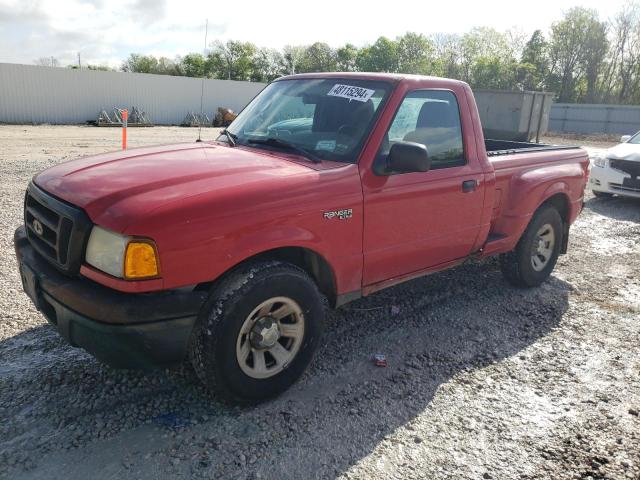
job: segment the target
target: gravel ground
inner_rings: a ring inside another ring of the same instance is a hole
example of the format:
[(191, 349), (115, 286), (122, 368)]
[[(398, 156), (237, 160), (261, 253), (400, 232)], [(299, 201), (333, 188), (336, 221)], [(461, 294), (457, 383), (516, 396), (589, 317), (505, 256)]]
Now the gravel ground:
[[(290, 478), (393, 479), (531, 479), (535, 478), (640, 479), (640, 201), (588, 198), (583, 214), (573, 228), (568, 255), (562, 257), (551, 280), (535, 290), (518, 290), (505, 283), (494, 261), (468, 265), (392, 288), (329, 313), (325, 342), (307, 375), (279, 399), (251, 408), (228, 407), (207, 396), (188, 366), (155, 372), (119, 371), (104, 367), (87, 354), (64, 343), (22, 293), (13, 253), (12, 233), (21, 222), (22, 193), (32, 174), (62, 160), (117, 147), (118, 131), (86, 127), (46, 127), (0, 126), (1, 205), (0, 303), (0, 477), (11, 478), (188, 478), (286, 479)], [(155, 128), (130, 131), (130, 145), (194, 139), (193, 129)], [(377, 352), (388, 355), (388, 368), (373, 367), (370, 357)]]
[[(620, 142), (621, 134), (589, 134), (569, 133), (549, 132), (540, 138), (541, 143), (558, 144), (580, 145), (585, 147), (608, 148)], [(628, 132), (631, 134), (636, 132)]]

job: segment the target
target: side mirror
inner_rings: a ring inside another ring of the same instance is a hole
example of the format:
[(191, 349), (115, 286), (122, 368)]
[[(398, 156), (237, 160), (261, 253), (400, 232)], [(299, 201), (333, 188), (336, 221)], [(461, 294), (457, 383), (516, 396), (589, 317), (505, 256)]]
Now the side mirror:
[(630, 141), (631, 136), (632, 135), (623, 135), (620, 140), (621, 142), (622, 143), (626, 143), (629, 139)]
[(393, 144), (388, 154), (385, 171), (380, 173), (384, 175), (399, 173), (426, 172), (431, 168), (431, 161), (428, 155), (427, 149), (425, 145), (418, 143), (402, 141)]

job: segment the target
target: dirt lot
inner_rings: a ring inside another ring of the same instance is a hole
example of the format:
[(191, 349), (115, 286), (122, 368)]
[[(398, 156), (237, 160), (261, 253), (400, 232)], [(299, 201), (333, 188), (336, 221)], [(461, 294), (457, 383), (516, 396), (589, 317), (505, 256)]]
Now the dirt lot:
[(564, 134), (556, 132), (550, 132), (540, 139), (541, 143), (558, 144), (564, 144), (579, 145), (588, 148), (608, 148), (620, 142), (621, 135), (615, 134)]
[[(39, 170), (69, 158), (117, 148), (119, 131), (86, 127), (32, 127), (0, 126), (0, 221), (2, 225), (0, 260), (0, 477), (19, 478), (193, 478), (492, 479), (639, 479), (640, 474), (640, 201), (587, 198), (585, 210), (573, 228), (568, 255), (562, 257), (552, 279), (539, 288), (528, 290), (513, 289), (503, 280), (495, 262), (472, 264), (396, 287), (348, 305), (329, 315), (325, 342), (307, 375), (287, 394), (261, 406), (243, 409), (221, 405), (204, 392), (187, 366), (156, 372), (116, 371), (103, 366), (82, 351), (66, 345), (22, 293), (13, 253), (12, 234), (21, 223), (23, 192), (30, 177)], [(130, 145), (194, 140), (194, 129), (155, 128), (130, 131)], [(373, 367), (370, 359), (375, 352), (388, 355), (388, 368)]]

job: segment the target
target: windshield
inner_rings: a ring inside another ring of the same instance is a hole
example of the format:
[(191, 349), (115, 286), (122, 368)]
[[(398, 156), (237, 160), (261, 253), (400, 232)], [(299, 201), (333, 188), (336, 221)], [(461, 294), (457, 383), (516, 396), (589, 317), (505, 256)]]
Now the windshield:
[(637, 144), (640, 144), (640, 132), (639, 132), (635, 134), (625, 143)]
[[(315, 160), (331, 160), (352, 163), (356, 161), (375, 119), (380, 111), (390, 89), (390, 84), (376, 81), (331, 78), (327, 79), (297, 79), (276, 81), (265, 88), (240, 114), (227, 129), (236, 144), (268, 149), (282, 150), (299, 154)], [(222, 135), (217, 140), (230, 143), (228, 136)]]

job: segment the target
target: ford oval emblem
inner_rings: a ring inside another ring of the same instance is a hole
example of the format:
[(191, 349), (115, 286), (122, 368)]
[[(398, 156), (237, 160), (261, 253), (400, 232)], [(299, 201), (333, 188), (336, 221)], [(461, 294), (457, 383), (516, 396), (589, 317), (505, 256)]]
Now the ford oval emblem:
[(34, 230), (37, 235), (42, 236), (44, 232), (43, 226), (39, 220), (35, 219), (34, 219), (32, 223), (33, 230)]

